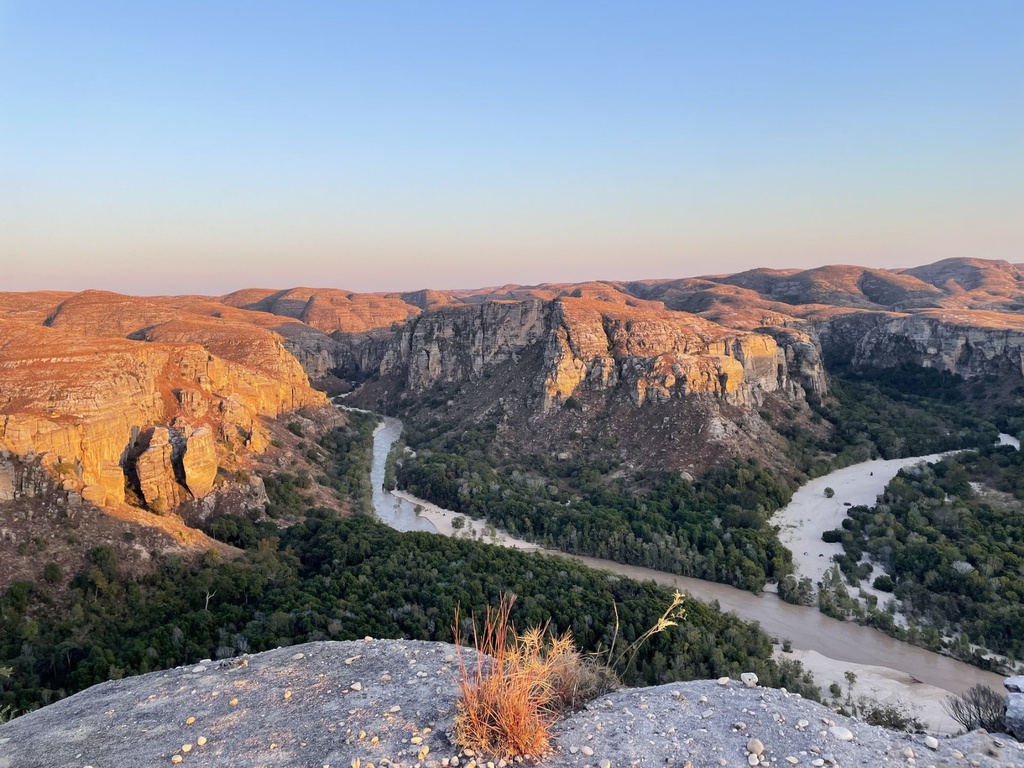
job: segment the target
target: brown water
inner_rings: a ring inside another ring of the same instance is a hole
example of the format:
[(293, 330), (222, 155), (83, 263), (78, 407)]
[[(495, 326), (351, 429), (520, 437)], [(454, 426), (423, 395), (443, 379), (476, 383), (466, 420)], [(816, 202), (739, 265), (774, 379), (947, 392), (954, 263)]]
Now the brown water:
[[(789, 638), (796, 649), (815, 651), (834, 659), (854, 663), (882, 666), (907, 673), (920, 681), (958, 694), (978, 682), (1002, 693), (1002, 677), (948, 657), (895, 640), (875, 629), (829, 618), (814, 608), (788, 604), (771, 592), (760, 596), (726, 585), (592, 557), (572, 555), (550, 550), (540, 550), (547, 554), (572, 559), (591, 567), (634, 579), (649, 580), (679, 589), (692, 597), (708, 603), (716, 601), (724, 612), (733, 611), (746, 621), (757, 622), (771, 636), (781, 639)], [(415, 503), (399, 500), (382, 490), (385, 465), (391, 446), (401, 433), (401, 421), (386, 417), (384, 428), (375, 433), (372, 478), (374, 485), (374, 505), (382, 521), (399, 530), (424, 530), (437, 533), (436, 527), (415, 513)], [(508, 542), (528, 550), (538, 550), (537, 546), (526, 542)]]

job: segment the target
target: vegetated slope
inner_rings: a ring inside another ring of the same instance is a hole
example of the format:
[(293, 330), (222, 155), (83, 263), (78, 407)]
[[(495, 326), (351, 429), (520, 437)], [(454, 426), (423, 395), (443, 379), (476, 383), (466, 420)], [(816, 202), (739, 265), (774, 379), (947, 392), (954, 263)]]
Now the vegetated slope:
[[(629, 642), (655, 623), (671, 597), (664, 587), (617, 578), (556, 558), (426, 534), (400, 534), (366, 518), (339, 519), (332, 513), (307, 510), (306, 519), (284, 530), (243, 517), (226, 518), (210, 532), (249, 544), (245, 556), (228, 561), (209, 555), (194, 569), (172, 557), (162, 558), (155, 574), (128, 579), (109, 546), (94, 549), (89, 566), (73, 578), (69, 606), (56, 603), (48, 583), (17, 584), (1, 598), (5, 619), (0, 628), (0, 657), (14, 669), (14, 678), (0, 693), (0, 703), (31, 708), (109, 678), (317, 639), (354, 639), (365, 635), (450, 640), (457, 604), (467, 608), (485, 605), (506, 590), (520, 596), (514, 617), (520, 626), (551, 620), (558, 630), (571, 629), (581, 647), (590, 651), (609, 644), (614, 632), (613, 602), (618, 604), (621, 638)], [(651, 683), (756, 670), (763, 680), (808, 692), (798, 667), (773, 663), (769, 638), (759, 630), (701, 603), (687, 603), (687, 619), (678, 630), (657, 635), (641, 652), (627, 679)]]
[(972, 644), (1018, 659), (1024, 657), (1024, 525), (1021, 514), (1024, 495), (1024, 454), (1010, 447), (989, 447), (978, 452), (957, 455), (928, 466), (902, 471), (888, 486), (876, 507), (854, 507), (840, 534), (846, 555), (843, 565), (849, 568), (866, 555), (885, 572), (874, 581), (877, 588), (894, 593), (908, 617), (928, 627), (923, 641), (938, 646), (940, 634), (955, 637), (950, 646), (958, 655), (975, 661)]

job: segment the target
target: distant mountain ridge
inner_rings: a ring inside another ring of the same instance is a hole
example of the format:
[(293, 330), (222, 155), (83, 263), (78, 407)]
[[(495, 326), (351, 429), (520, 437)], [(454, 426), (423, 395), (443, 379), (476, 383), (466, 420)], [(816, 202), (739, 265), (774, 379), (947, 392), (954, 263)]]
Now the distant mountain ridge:
[(805, 270), (755, 269), (733, 275), (642, 281), (603, 281), (372, 294), (333, 289), (245, 289), (220, 297), (190, 296), (134, 297), (100, 291), (0, 293), (0, 447), (11, 455), (41, 462), (64, 489), (100, 506), (120, 505), (129, 491), (147, 508), (169, 510), (207, 495), (236, 456), (262, 454), (270, 438), (266, 420), (306, 408), (334, 413), (310, 381), (329, 388), (348, 380), (362, 386), (352, 402), (374, 409), (423, 408), (452, 422), (497, 419), (504, 434), (547, 444), (554, 453), (581, 451), (598, 440), (632, 464), (699, 472), (737, 455), (783, 463), (785, 439), (773, 426), (796, 418), (810, 426), (808, 400), (828, 394), (827, 366), (892, 366), (910, 362), (972, 377), (997, 376), (1011, 387), (1024, 385), (1024, 272), (1009, 262), (963, 258), (908, 269), (884, 270), (842, 265)]

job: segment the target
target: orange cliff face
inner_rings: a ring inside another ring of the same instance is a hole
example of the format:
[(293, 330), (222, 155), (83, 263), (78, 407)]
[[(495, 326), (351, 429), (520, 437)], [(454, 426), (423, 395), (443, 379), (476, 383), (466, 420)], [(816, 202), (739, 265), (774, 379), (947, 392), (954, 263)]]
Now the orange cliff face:
[[(298, 408), (326, 404), (325, 396), (310, 388), (296, 361), (277, 343), (255, 344), (252, 362), (242, 354), (245, 336), (227, 339), (199, 323), (176, 325), (173, 317), (165, 319), (166, 331), (151, 327), (141, 336), (154, 341), (113, 338), (124, 328), (110, 329), (113, 314), (98, 315), (92, 328), (80, 315), (70, 330), (57, 321), (54, 328), (4, 318), (0, 311), (0, 445), (18, 455), (43, 455), (43, 463), (63, 479), (65, 485), (97, 504), (108, 505), (124, 502), (126, 482), (141, 492), (148, 507), (169, 509), (190, 496), (198, 498), (211, 491), (218, 462), (228, 451), (262, 451), (267, 437), (259, 417), (275, 417)], [(211, 346), (231, 355), (222, 357), (200, 342), (209, 333)]]

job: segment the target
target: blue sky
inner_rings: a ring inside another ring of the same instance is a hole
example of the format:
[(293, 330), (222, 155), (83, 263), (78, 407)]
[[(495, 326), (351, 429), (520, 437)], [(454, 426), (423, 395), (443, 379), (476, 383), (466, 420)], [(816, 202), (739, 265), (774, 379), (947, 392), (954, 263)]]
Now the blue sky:
[(957, 255), (1024, 261), (1024, 4), (1017, 2), (801, 2), (629, 3), (63, 2), (0, 0), (0, 259), (6, 290), (103, 288), (138, 293), (219, 293), (241, 287), (310, 285), (382, 290), (596, 279), (636, 279), (841, 262), (902, 267)]

